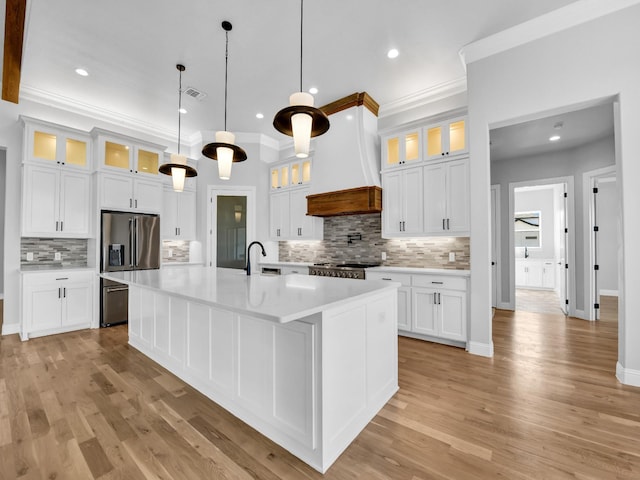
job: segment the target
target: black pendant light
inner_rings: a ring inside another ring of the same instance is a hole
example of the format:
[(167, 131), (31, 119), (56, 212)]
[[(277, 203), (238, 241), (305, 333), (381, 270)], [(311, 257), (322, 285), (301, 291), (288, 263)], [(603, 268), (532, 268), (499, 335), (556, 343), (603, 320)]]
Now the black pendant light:
[(280, 132), (286, 135), (294, 137), (294, 145), (296, 156), (302, 158), (306, 158), (309, 154), (310, 138), (321, 135), (328, 131), (330, 125), (328, 117), (324, 112), (313, 106), (314, 101), (313, 96), (309, 93), (302, 91), (303, 39), (303, 6), (304, 0), (301, 0), (300, 19), (300, 91), (295, 93), (290, 96), (290, 106), (279, 111), (275, 116), (273, 122), (274, 127)]
[(178, 131), (178, 135), (177, 154), (171, 154), (170, 163), (164, 164), (159, 167), (159, 172), (172, 177), (174, 191), (181, 192), (184, 188), (184, 183), (185, 177), (193, 177), (197, 176), (197, 171), (187, 164), (187, 157), (180, 154), (181, 138), (181, 117), (182, 79), (182, 72), (185, 71), (185, 66), (177, 63), (176, 67), (179, 72), (179, 88)]
[(207, 144), (203, 147), (202, 154), (207, 157), (212, 159), (218, 161), (219, 178), (225, 180), (230, 179), (232, 163), (245, 161), (248, 158), (246, 152), (240, 147), (234, 144), (235, 136), (233, 133), (227, 131), (227, 98), (228, 58), (228, 33), (232, 28), (232, 24), (227, 21), (222, 21), (222, 27), (225, 31), (226, 35), (225, 66), (225, 80), (224, 131), (220, 131), (216, 132), (215, 142)]

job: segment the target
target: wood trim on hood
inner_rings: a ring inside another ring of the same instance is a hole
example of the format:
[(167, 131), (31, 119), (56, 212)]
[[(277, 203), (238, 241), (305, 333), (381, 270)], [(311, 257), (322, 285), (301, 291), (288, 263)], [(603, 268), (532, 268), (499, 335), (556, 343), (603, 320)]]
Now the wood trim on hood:
[(327, 115), (330, 115), (355, 106), (359, 106), (363, 105), (377, 117), (379, 109), (379, 104), (365, 92), (358, 92), (342, 98), (319, 108)]
[(349, 215), (373, 213), (380, 213), (382, 210), (382, 188), (375, 186), (367, 186), (343, 190), (311, 195), (307, 196), (307, 215), (323, 217)]

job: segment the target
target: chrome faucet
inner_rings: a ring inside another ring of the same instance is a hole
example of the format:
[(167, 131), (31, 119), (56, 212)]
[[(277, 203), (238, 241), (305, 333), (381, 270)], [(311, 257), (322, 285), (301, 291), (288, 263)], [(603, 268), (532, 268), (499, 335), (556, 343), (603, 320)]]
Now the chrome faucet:
[(250, 251), (252, 246), (255, 244), (259, 245), (261, 249), (262, 256), (266, 256), (266, 252), (263, 245), (258, 241), (254, 241), (249, 244), (249, 245), (247, 249), (247, 261), (245, 271), (246, 269), (247, 275), (251, 275), (251, 274)]

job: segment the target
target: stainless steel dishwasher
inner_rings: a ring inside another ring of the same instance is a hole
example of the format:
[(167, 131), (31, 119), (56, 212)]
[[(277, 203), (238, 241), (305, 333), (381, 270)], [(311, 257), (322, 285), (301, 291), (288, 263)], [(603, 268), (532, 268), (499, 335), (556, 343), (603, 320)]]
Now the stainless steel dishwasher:
[(102, 279), (101, 303), (102, 307), (101, 323), (101, 327), (106, 327), (128, 322), (128, 286), (108, 279)]

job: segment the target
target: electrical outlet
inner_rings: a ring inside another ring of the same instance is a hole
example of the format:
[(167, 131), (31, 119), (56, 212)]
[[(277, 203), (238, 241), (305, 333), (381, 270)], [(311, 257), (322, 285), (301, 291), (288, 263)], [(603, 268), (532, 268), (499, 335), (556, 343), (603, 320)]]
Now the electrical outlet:
[(455, 260), (455, 252), (450, 252), (449, 255), (449, 262), (454, 262)]
[(381, 258), (383, 261), (387, 259), (387, 255), (386, 252), (382, 252), (381, 254)]
[(26, 256), (26, 260), (28, 261), (32, 261), (34, 260), (34, 256), (33, 252), (27, 252)]
[(59, 252), (55, 252), (54, 255), (54, 261), (60, 261), (61, 259), (61, 253)]
[(169, 249), (168, 252), (168, 258), (172, 258), (173, 254), (173, 250), (171, 249)]

